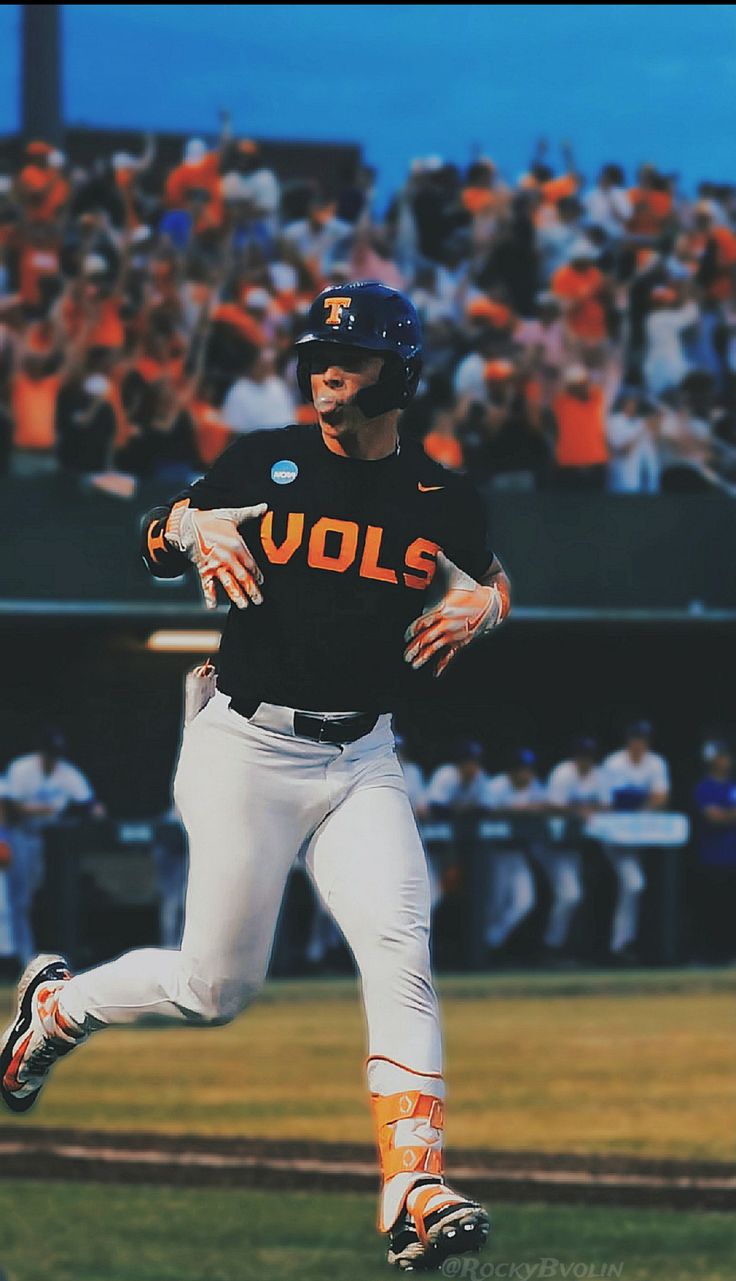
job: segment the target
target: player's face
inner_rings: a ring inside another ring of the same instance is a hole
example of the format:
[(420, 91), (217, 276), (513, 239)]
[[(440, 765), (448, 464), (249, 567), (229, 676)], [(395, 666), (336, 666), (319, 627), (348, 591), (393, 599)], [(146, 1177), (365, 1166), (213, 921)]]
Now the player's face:
[(323, 348), (317, 347), (310, 355), (310, 371), (312, 396), (323, 432), (336, 438), (346, 432), (353, 431), (366, 421), (363, 415), (353, 401), (359, 391), (377, 382), (385, 359), (371, 352), (335, 344), (326, 344)]
[(636, 762), (640, 761), (645, 755), (649, 748), (649, 739), (639, 736), (632, 736), (628, 741), (627, 746), (630, 757)]
[(509, 772), (513, 787), (517, 790), (523, 790), (529, 787), (532, 783), (534, 779), (534, 772), (528, 767), (518, 767)]

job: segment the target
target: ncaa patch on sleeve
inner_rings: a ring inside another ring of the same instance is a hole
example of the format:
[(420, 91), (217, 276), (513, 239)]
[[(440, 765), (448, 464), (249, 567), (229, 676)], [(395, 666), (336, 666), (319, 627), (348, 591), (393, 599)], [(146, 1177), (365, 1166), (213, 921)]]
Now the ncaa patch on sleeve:
[(291, 483), (295, 480), (298, 474), (298, 466), (291, 460), (282, 460), (273, 464), (271, 470), (271, 478), (276, 484), (283, 485)]

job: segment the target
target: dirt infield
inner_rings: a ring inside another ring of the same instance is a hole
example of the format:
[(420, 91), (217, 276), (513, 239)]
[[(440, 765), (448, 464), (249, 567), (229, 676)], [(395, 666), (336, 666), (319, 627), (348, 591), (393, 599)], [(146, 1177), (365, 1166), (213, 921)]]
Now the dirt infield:
[[(234, 1138), (33, 1128), (25, 1132), (17, 1127), (0, 1127), (0, 1178), (159, 1184), (171, 1186), (218, 1186), (323, 1191), (375, 1191), (377, 1184), (375, 1154), (369, 1146)], [(469, 1184), (476, 1195), (496, 1200), (713, 1210), (736, 1209), (736, 1164), (486, 1150), (454, 1149), (451, 1155), (451, 1177)]]

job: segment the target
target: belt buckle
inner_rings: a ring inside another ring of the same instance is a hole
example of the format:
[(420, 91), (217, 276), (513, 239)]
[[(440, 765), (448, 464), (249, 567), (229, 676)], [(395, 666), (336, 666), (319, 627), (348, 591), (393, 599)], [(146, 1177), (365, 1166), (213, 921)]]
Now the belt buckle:
[(324, 718), (319, 719), (319, 727), (317, 741), (321, 743), (325, 742), (325, 734), (327, 730), (328, 724), (327, 720)]

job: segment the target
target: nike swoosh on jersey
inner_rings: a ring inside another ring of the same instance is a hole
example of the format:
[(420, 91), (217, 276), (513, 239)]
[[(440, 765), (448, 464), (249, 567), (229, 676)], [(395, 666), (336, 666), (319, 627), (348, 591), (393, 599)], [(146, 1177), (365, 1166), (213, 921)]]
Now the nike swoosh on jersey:
[(444, 489), (444, 486), (426, 486), (418, 482), (418, 491), (424, 493), (429, 492), (433, 492), (438, 491)]

